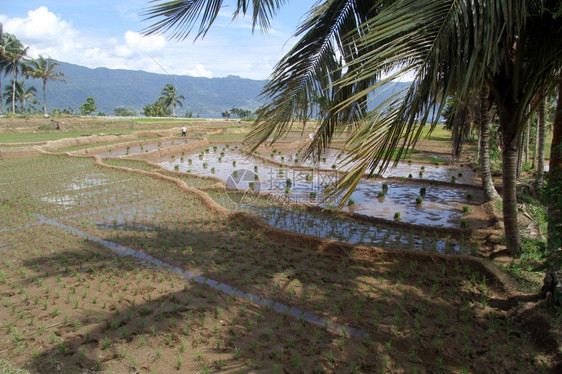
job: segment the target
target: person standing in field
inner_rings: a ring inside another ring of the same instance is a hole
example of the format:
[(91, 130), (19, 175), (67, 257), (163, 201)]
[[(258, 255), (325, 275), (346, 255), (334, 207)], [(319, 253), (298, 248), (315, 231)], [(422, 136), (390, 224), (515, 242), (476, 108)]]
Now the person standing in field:
[(185, 126), (181, 128), (181, 136), (184, 137), (186, 136), (187, 130)]

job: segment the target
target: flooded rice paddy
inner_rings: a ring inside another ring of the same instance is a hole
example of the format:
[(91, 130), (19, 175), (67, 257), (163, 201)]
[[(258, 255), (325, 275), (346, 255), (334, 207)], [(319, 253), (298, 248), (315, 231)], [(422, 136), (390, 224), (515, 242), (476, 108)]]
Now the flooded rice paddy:
[[(340, 200), (323, 194), (324, 188), (337, 180), (339, 170), (320, 169), (315, 167), (303, 168), (291, 167), (287, 164), (277, 165), (256, 157), (248, 157), (232, 147), (214, 146), (200, 153), (194, 153), (160, 163), (167, 169), (207, 176), (214, 176), (224, 180), (227, 186), (249, 192), (267, 193), (276, 196), (275, 202), (294, 202), (328, 207), (337, 205)], [(474, 207), (480, 205), (484, 199), (482, 191), (478, 188), (465, 185), (453, 186), (440, 184), (438, 179), (431, 181), (405, 177), (402, 181), (364, 178), (359, 184), (345, 207), (344, 211), (390, 220), (394, 220), (396, 214), (400, 213), (400, 222), (439, 227), (460, 227), (464, 207)], [(465, 167), (461, 173), (458, 168), (452, 168), (423, 165), (400, 164), (398, 168), (388, 171), (388, 175), (398, 174), (411, 169), (424, 167), (429, 176), (447, 178), (453, 173), (470, 179), (472, 171)]]

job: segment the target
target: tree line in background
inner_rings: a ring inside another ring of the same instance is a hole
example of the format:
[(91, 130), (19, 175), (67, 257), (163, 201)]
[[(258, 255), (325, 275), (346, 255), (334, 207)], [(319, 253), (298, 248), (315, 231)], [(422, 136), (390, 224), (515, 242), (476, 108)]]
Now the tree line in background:
[(227, 119), (232, 117), (241, 118), (246, 118), (252, 116), (252, 112), (251, 110), (247, 110), (240, 108), (233, 108), (229, 110), (226, 110), (221, 113), (222, 117)]

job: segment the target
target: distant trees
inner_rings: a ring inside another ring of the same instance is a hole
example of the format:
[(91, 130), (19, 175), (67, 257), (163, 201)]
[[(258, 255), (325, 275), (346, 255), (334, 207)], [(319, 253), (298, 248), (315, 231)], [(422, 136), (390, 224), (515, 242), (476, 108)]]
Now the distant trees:
[(68, 106), (68, 108), (60, 109), (57, 108), (52, 111), (53, 115), (62, 115), (60, 114), (67, 115), (74, 115), (75, 113), (74, 109), (72, 107)]
[(164, 103), (161, 99), (158, 99), (157, 101), (142, 108), (143, 115), (149, 117), (164, 117), (169, 116), (173, 113), (171, 109), (166, 107)]
[[(26, 59), (27, 52), (29, 48), (25, 46), (19, 41), (15, 35), (3, 32), (3, 25), (0, 23), (0, 76), (5, 75), (12, 74), (12, 78), (11, 87), (6, 89), (2, 96), (5, 97), (7, 92), (11, 93), (11, 98), (6, 98), (6, 103), (11, 104), (12, 112), (16, 113), (16, 106), (18, 102), (21, 103), (20, 110), (24, 113), (26, 110), (25, 105), (27, 101), (34, 101), (36, 89), (32, 87), (25, 89), (23, 81), (18, 81), (18, 76), (20, 72), (27, 78), (34, 78), (43, 80), (43, 114), (47, 114), (46, 84), (48, 80), (54, 80), (65, 81), (65, 75), (61, 72), (57, 72), (56, 69), (59, 65), (50, 58), (45, 58), (41, 55), (36, 59)], [(3, 100), (0, 100), (0, 114), (4, 114)], [(0, 80), (0, 88), (3, 84)]]
[[(6, 105), (12, 105), (16, 112), (22, 113), (26, 113), (26, 103), (29, 102), (34, 103), (38, 103), (36, 96), (36, 88), (32, 86), (33, 87), (26, 88), (22, 80), (18, 80), (15, 85), (7, 85), (4, 93), (5, 101)], [(18, 108), (17, 103), (20, 103), (19, 107)]]
[(114, 107), (114, 112), (115, 116), (129, 117), (136, 116), (137, 114), (135, 110), (129, 108), (117, 107), (115, 109)]
[(243, 118), (248, 117), (252, 115), (252, 111), (251, 110), (247, 110), (240, 108), (233, 108), (229, 110), (226, 110), (223, 112), (221, 114), (223, 118), (229, 118), (232, 116), (238, 117), (239, 118)]
[(47, 115), (47, 106), (46, 85), (48, 80), (55, 80), (65, 82), (65, 73), (55, 71), (60, 64), (54, 61), (50, 58), (45, 58), (41, 55), (36, 59), (27, 60), (23, 68), (23, 73), (27, 76), (40, 79), (43, 81), (43, 112), (46, 117)]
[(0, 58), (2, 62), (2, 66), (1, 67), (5, 74), (11, 73), (13, 74), (12, 83), (12, 91), (11, 89), (12, 97), (11, 101), (12, 107), (12, 112), (16, 113), (16, 87), (17, 77), (21, 67), (21, 63), (28, 50), (28, 47), (26, 47), (17, 39), (15, 35), (8, 33), (4, 33), (0, 27)]
[(81, 115), (90, 115), (97, 109), (94, 98), (92, 97), (86, 97), (86, 102), (82, 103), (79, 107), (79, 111)]

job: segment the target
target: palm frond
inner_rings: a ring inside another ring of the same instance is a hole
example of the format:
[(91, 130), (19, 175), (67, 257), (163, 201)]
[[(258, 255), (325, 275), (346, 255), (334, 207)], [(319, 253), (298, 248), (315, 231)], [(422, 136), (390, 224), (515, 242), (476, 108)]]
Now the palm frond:
[[(334, 104), (344, 100), (350, 89), (346, 87), (340, 90), (334, 89), (333, 84), (340, 77), (348, 56), (355, 52), (354, 48), (343, 43), (342, 36), (357, 30), (357, 25), (367, 20), (374, 8), (372, 1), (349, 1), (328, 0), (314, 7), (295, 35), (302, 37), (288, 54), (277, 64), (270, 81), (263, 90), (262, 97), (266, 104), (260, 108), (255, 125), (245, 140), (250, 152), (260, 144), (267, 141), (275, 142), (288, 133), (295, 124), (304, 125), (310, 117), (309, 105), (318, 94), (327, 97), (333, 109)], [(325, 148), (341, 125), (343, 129), (361, 118), (365, 112), (364, 100), (359, 100), (344, 111), (323, 110), (320, 113), (323, 120), (316, 130), (313, 142), (307, 151), (307, 155), (315, 150), (318, 155)], [(371, 82), (359, 82), (363, 88)]]
[(187, 38), (192, 31), (198, 21), (200, 22), (196, 37), (204, 36), (218, 15), (222, 4), (222, 0), (175, 0), (163, 2), (156, 0), (152, 0), (153, 5), (143, 14), (146, 20), (151, 20), (160, 19), (142, 31), (146, 35), (171, 32), (170, 37), (177, 40), (183, 40)]
[[(153, 21), (155, 22), (142, 31), (146, 35), (170, 33), (171, 39), (184, 40), (190, 35), (194, 28), (198, 27), (194, 40), (205, 36), (216, 19), (223, 5), (223, 0), (172, 0), (168, 1), (156, 0), (151, 0), (151, 5), (143, 14), (145, 21)], [(238, 0), (236, 8), (233, 13), (233, 20), (241, 15), (246, 15), (252, 7), (253, 9), (252, 15), (253, 19), (253, 30), (258, 24), (261, 30), (266, 31), (270, 28), (270, 19), (276, 14), (277, 10), (287, 2), (287, 0), (264, 0), (258, 1), (242, 0)]]
[[(257, 25), (262, 32), (268, 31), (270, 28), (270, 21), (277, 12), (289, 0), (263, 0), (257, 1), (252, 1), (253, 7), (253, 12), (252, 16), (253, 22), (252, 27), (254, 31)], [(249, 6), (248, 1), (244, 0), (238, 0), (237, 8), (233, 15), (233, 19), (237, 18), (240, 14), (244, 15), (247, 13)]]
[[(517, 97), (525, 102), (514, 115), (518, 133), (525, 127), (528, 105), (536, 92), (547, 86), (549, 78), (554, 85), (560, 78), (561, 31), (561, 23), (545, 16), (545, 9), (555, 9), (544, 5), (549, 1), (499, 0), (491, 1), (416, 0), (395, 1), (361, 26), (363, 37), (359, 43), (354, 40), (349, 42), (360, 50), (354, 57), (355, 68), (351, 69), (336, 83), (336, 87), (356, 86), (358, 81), (368, 81), (374, 76), (384, 74), (391, 68), (399, 69), (386, 80), (398, 78), (405, 72), (416, 72), (415, 78), (401, 100), (390, 103), (384, 114), (369, 117), (350, 139), (346, 145), (349, 155), (347, 162), (351, 169), (331, 190), (336, 195), (343, 193), (342, 202), (346, 200), (367, 170), (382, 172), (389, 165), (391, 156), (396, 148), (395, 162), (417, 142), (425, 125), (435, 126), (448, 96), (453, 95), (462, 100), (467, 98), (486, 81), (497, 80), (491, 87), (497, 103)], [(382, 80), (360, 91), (356, 91), (340, 104), (342, 110), (369, 95), (386, 82)], [(550, 35), (557, 40), (553, 43), (538, 43), (542, 35)], [(532, 49), (521, 44), (533, 44)], [(518, 89), (526, 90), (522, 94)]]

